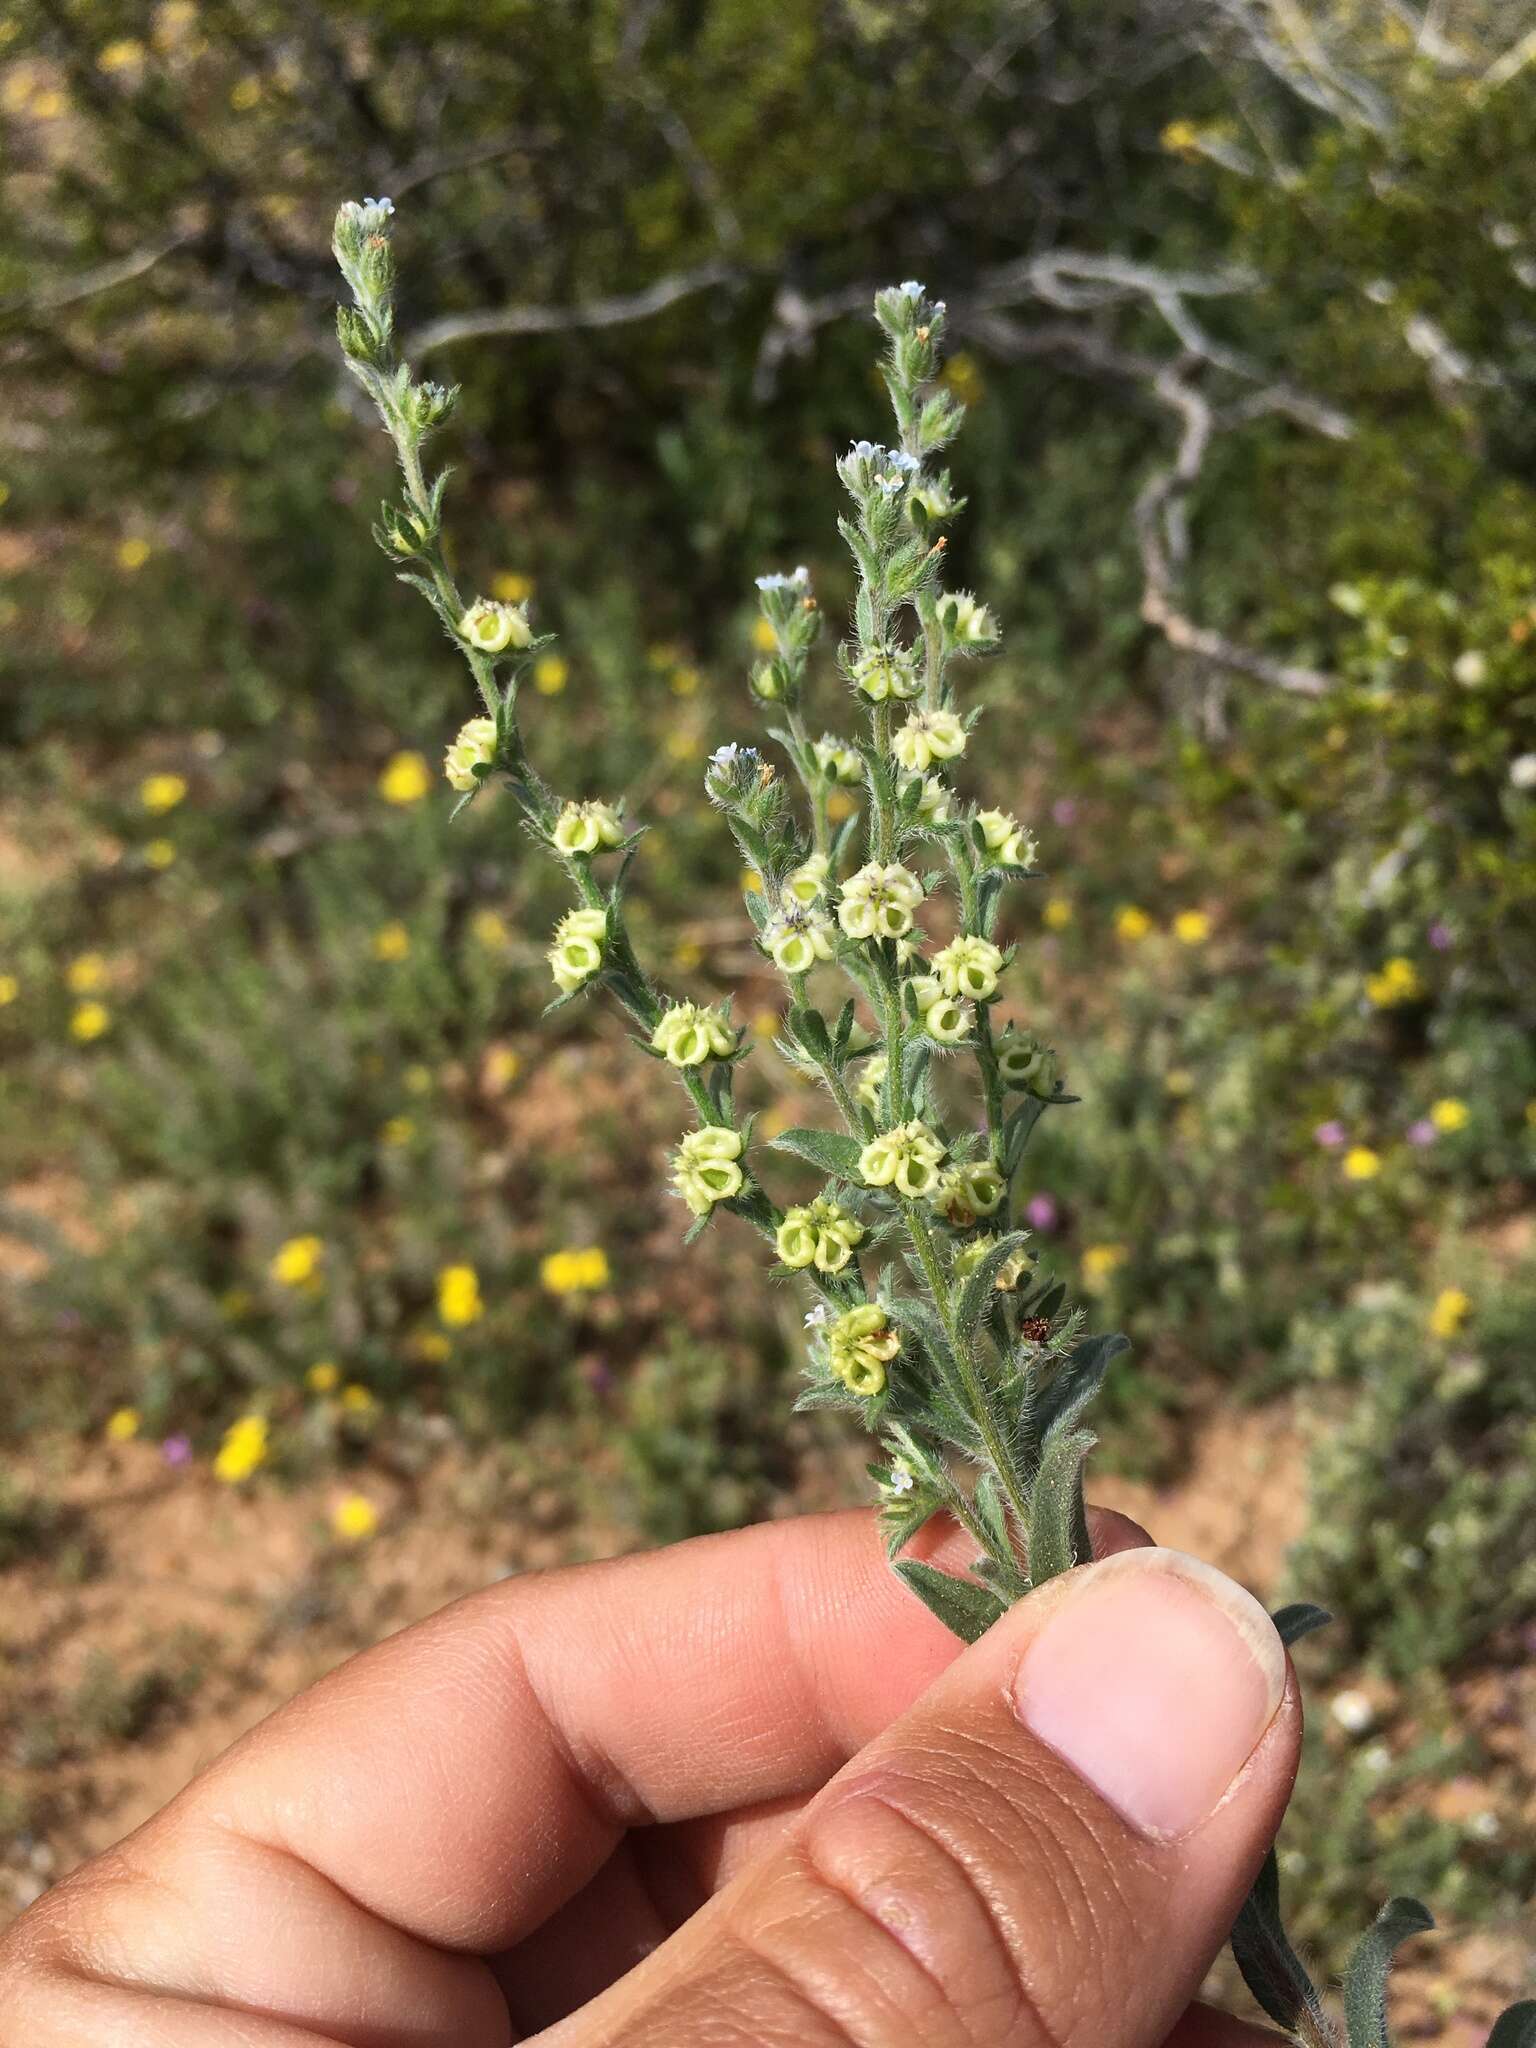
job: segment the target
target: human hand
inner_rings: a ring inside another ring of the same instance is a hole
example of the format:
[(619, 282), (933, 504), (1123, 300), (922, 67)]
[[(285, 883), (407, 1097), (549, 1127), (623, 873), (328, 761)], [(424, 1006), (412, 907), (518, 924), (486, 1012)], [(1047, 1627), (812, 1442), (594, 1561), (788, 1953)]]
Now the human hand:
[[(47, 1893), (0, 1942), (0, 2042), (7, 2048), (497, 2048), (536, 2036), (543, 2048), (1213, 2048), (1252, 2048), (1275, 2037), (1190, 2005), (1280, 1820), (1296, 1764), (1301, 1714), (1283, 1648), (1258, 1604), (1210, 1568), (1161, 1550), (1120, 1516), (1093, 1516), (1099, 1562), (1053, 1581), (963, 1650), (889, 1573), (871, 1514), (859, 1512), (766, 1525), (637, 1557), (505, 1583), (469, 1598), (353, 1660), (255, 1729), (142, 1829)], [(952, 1535), (935, 1560), (962, 1567), (969, 1551)]]

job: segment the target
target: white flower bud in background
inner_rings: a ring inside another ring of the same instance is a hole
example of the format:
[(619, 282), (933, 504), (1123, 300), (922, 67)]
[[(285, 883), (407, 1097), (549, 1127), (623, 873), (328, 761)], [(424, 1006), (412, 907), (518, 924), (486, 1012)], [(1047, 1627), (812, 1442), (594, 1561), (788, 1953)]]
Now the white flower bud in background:
[(524, 606), (481, 598), (466, 610), (459, 621), (459, 633), (466, 643), (481, 653), (496, 655), (510, 649), (520, 650), (530, 646), (533, 636)]
[(673, 1157), (672, 1185), (696, 1218), (708, 1215), (715, 1204), (738, 1195), (745, 1181), (739, 1162), (743, 1151), (743, 1139), (732, 1127), (706, 1126), (685, 1135)]
[(606, 934), (606, 915), (601, 909), (579, 908), (568, 912), (556, 926), (547, 956), (555, 982), (563, 993), (573, 993), (602, 967), (602, 949)]
[(614, 806), (599, 800), (582, 802), (566, 802), (556, 820), (551, 835), (554, 846), (564, 854), (591, 854), (620, 845), (624, 836), (621, 818)]
[(892, 749), (900, 765), (912, 775), (924, 775), (935, 761), (954, 759), (965, 751), (967, 734), (957, 714), (946, 710), (925, 710), (913, 714), (892, 738)]
[(1374, 1704), (1368, 1695), (1358, 1690), (1346, 1690), (1335, 1695), (1329, 1706), (1330, 1716), (1346, 1734), (1357, 1736), (1367, 1733), (1375, 1725), (1377, 1714)]
[(848, 937), (863, 940), (875, 938), (898, 939), (912, 931), (913, 913), (925, 897), (920, 880), (901, 864), (868, 863), (843, 885), (838, 911), (839, 922)]
[(494, 764), (497, 744), (496, 723), (488, 716), (467, 721), (446, 751), (444, 767), (446, 778), (455, 790), (466, 792), (476, 789)]

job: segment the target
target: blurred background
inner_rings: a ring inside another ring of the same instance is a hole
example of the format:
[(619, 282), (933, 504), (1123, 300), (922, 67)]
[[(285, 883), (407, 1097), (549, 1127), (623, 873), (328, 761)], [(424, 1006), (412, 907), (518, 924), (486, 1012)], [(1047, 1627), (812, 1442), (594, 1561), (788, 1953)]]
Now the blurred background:
[[(1536, 231), (1536, 10), (1499, 0), (775, 0), (205, 0), (6, 0), (0, 12), (0, 1342), (0, 1918), (143, 1815), (243, 1725), (351, 1648), (496, 1575), (864, 1496), (863, 1447), (818, 1417), (791, 1424), (799, 1312), (735, 1224), (689, 1255), (659, 1175), (679, 1114), (595, 1005), (538, 1025), (558, 888), (495, 801), (450, 824), (439, 751), (469, 708), (460, 666), (369, 540), (389, 449), (338, 373), (328, 226), (341, 197), (394, 196), (406, 348), (465, 394), (447, 448), (460, 580), (533, 606), (562, 649), (539, 665), (527, 726), (553, 778), (644, 816), (636, 927), (669, 977), (769, 1033), (777, 987), (747, 943), (737, 860), (699, 788), (707, 751), (752, 736), (753, 574), (806, 561), (835, 620), (851, 587), (835, 532), (834, 453), (886, 425), (867, 307), (875, 284), (917, 276), (950, 302), (949, 386), (969, 405), (955, 570), (1005, 621), (972, 788), (1035, 826), (1047, 877), (1014, 914), (1023, 1007), (1086, 1100), (1041, 1131), (1029, 1215), (1048, 1260), (1136, 1342), (1102, 1409), (1097, 1491), (1277, 1597), (1304, 1593), (1339, 1617), (1302, 1655), (1313, 1702), (1309, 1762), (1281, 1859), (1296, 1927), (1327, 1968), (1387, 1892), (1419, 1891), (1442, 1917), (1403, 1975), (1411, 2032), (1470, 2044), (1534, 1967), (1525, 1903), (1536, 1879)], [(798, 1120), (797, 1082), (765, 1046), (754, 1088), (768, 1119)]]

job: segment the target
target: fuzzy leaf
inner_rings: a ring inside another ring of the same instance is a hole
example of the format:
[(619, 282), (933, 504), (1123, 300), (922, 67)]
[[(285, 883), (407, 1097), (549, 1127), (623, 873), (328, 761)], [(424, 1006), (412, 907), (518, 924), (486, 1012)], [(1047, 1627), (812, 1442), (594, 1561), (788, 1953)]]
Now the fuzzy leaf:
[(1486, 2048), (1536, 2048), (1536, 2000), (1526, 2000), (1510, 2006), (1497, 2019), (1488, 2037)]
[(968, 1339), (974, 1335), (993, 1301), (997, 1276), (1009, 1259), (1024, 1248), (1028, 1241), (1028, 1232), (1012, 1232), (1003, 1236), (990, 1248), (964, 1283), (956, 1309), (956, 1317), (962, 1334)]
[(1043, 1436), (1072, 1427), (1098, 1393), (1111, 1362), (1130, 1348), (1128, 1339), (1118, 1333), (1087, 1337), (1073, 1347), (1039, 1400), (1038, 1427)]
[(1012, 1545), (1006, 1517), (996, 1477), (991, 1471), (983, 1473), (977, 1483), (973, 1497), (973, 1503), (978, 1517), (990, 1540), (994, 1556), (1005, 1560), (1011, 1555)]
[(1082, 1470), (1085, 1457), (1097, 1440), (1090, 1432), (1058, 1428), (1049, 1432), (1031, 1493), (1028, 1567), (1032, 1586), (1037, 1587), (1092, 1557), (1082, 1500)]
[(1431, 1930), (1434, 1919), (1420, 1902), (1408, 1896), (1389, 1899), (1356, 1947), (1344, 1972), (1343, 1999), (1349, 2048), (1391, 2048), (1387, 2026), (1386, 1986), (1389, 1970), (1397, 1947), (1411, 1936)]
[(893, 1558), (938, 1511), (938, 1503), (930, 1496), (923, 1498), (888, 1504), (883, 1510), (880, 1519), (880, 1527), (888, 1558)]
[(1005, 1611), (1005, 1603), (994, 1593), (969, 1581), (960, 1579), (917, 1561), (898, 1559), (893, 1568), (908, 1586), (952, 1633), (968, 1644), (977, 1641)]
[(1283, 1642), (1288, 1648), (1313, 1632), (1331, 1623), (1334, 1618), (1330, 1612), (1312, 1603), (1300, 1602), (1281, 1607), (1271, 1618)]
[(807, 1006), (792, 1008), (788, 1020), (789, 1026), (805, 1051), (815, 1059), (831, 1065), (833, 1057), (832, 1043), (825, 1019), (816, 1009)]
[(912, 1332), (941, 1371), (954, 1372), (955, 1363), (946, 1332), (937, 1313), (928, 1302), (912, 1296), (902, 1295), (889, 1305), (890, 1318), (900, 1327)]
[(787, 1151), (806, 1160), (827, 1172), (856, 1182), (859, 1156), (862, 1149), (857, 1139), (847, 1135), (814, 1128), (794, 1127), (780, 1133), (769, 1142), (774, 1149)]
[(1278, 1862), (1271, 1848), (1230, 1934), (1230, 1947), (1246, 1985), (1263, 2011), (1289, 2033), (1294, 2033), (1303, 2013), (1311, 2018), (1314, 2037), (1327, 2041), (1332, 2035), (1313, 1982), (1286, 1935), (1280, 1915)]

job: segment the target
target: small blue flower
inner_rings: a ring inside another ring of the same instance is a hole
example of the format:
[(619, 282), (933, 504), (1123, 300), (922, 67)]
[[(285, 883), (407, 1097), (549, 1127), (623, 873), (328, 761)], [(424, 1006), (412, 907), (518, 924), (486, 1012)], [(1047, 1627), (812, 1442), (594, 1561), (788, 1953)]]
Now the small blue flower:
[(916, 281), (905, 281), (897, 289), (911, 301), (915, 303), (923, 297), (925, 288), (922, 284)]
[(393, 201), (389, 197), (365, 198), (362, 203), (365, 208), (377, 211), (382, 217), (387, 218), (393, 215), (395, 209)]

